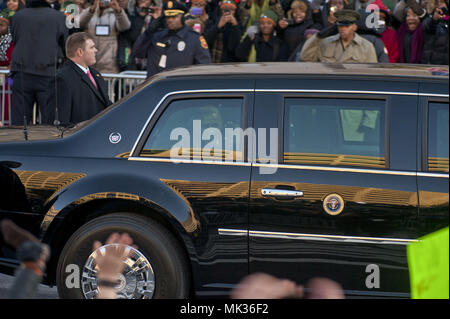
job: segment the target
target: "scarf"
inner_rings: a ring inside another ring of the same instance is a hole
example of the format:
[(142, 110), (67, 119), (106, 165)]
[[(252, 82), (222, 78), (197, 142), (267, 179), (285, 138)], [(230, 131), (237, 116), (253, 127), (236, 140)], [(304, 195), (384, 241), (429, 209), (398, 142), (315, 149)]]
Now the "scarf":
[[(399, 44), (399, 58), (400, 56), (399, 62), (404, 63), (420, 63), (422, 57), (424, 40), (423, 35), (422, 25), (420, 22), (418, 26), (415, 31), (410, 31), (406, 23), (403, 23), (400, 27), (397, 33)], [(404, 40), (407, 33), (412, 33), (411, 46), (410, 50), (411, 50), (410, 58), (409, 62), (404, 60)]]
[(260, 17), (263, 12), (269, 9), (269, 0), (264, 0), (261, 7), (254, 1), (250, 9), (250, 18), (248, 22), (247, 27), (251, 26), (252, 25), (256, 22), (258, 22)]
[(7, 50), (9, 49), (12, 39), (11, 33), (7, 32), (9, 33), (0, 36), (0, 61), (7, 61)]

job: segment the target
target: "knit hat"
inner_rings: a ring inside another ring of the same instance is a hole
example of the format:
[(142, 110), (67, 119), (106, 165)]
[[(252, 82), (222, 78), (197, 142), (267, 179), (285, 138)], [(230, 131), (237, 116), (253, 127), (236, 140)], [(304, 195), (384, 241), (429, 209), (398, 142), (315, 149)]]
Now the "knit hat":
[(263, 12), (260, 17), (260, 21), (262, 19), (270, 19), (274, 26), (276, 26), (278, 21), (278, 17), (276, 13), (274, 11), (270, 10), (267, 10)]
[(237, 7), (235, 2), (231, 0), (227, 0), (223, 1), (220, 5), (221, 10), (223, 8), (237, 9), (235, 8)]

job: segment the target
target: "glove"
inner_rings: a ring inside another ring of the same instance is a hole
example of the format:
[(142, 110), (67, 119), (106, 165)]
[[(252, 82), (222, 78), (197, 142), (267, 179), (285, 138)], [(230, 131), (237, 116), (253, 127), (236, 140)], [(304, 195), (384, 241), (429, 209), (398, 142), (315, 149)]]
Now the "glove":
[(325, 38), (334, 35), (338, 33), (338, 29), (336, 25), (334, 25), (325, 28), (317, 33), (317, 37), (320, 38)]
[(322, 5), (323, 0), (312, 0), (310, 4), (311, 10), (316, 10), (320, 9), (321, 3)]
[(253, 25), (247, 28), (247, 34), (250, 38), (251, 39), (253, 40), (256, 34), (257, 32), (258, 34), (258, 27), (255, 25)]

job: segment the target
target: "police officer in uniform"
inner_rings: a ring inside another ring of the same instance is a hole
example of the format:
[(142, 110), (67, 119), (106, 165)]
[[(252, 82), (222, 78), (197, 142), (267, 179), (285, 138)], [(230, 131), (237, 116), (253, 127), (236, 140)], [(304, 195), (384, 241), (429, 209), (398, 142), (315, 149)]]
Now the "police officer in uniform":
[(356, 33), (357, 27), (357, 22), (360, 18), (360, 14), (355, 11), (346, 9), (335, 12), (334, 14), (337, 19), (338, 34), (326, 37), (327, 33), (333, 33), (332, 28), (327, 28), (315, 35), (306, 41), (301, 53), (301, 61), (318, 62), (365, 63), (374, 63), (378, 62), (377, 55), (373, 44)]
[(133, 49), (133, 56), (140, 58), (147, 58), (147, 78), (162, 71), (177, 67), (198, 64), (206, 64), (211, 63), (211, 58), (207, 43), (203, 36), (200, 35), (184, 24), (184, 15), (187, 11), (186, 7), (180, 3), (175, 1), (169, 1), (163, 5), (163, 16), (156, 18), (138, 39)]

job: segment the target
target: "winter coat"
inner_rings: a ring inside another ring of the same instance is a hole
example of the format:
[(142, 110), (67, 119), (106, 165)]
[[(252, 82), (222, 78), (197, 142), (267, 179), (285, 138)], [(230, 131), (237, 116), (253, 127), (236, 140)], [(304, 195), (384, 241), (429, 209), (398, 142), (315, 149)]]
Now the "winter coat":
[(289, 51), (289, 55), (297, 48), (300, 43), (305, 41), (305, 37), (304, 34), (307, 29), (315, 28), (316, 29), (321, 28), (317, 26), (313, 26), (313, 21), (305, 19), (299, 23), (293, 25), (289, 25), (285, 30), (279, 30), (279, 36), (288, 46)]
[(433, 20), (431, 16), (429, 16), (422, 22), (424, 35), (424, 46), (422, 58), (421, 63), (426, 64), (430, 64), (449, 65), (449, 38), (448, 21), (439, 20), (437, 21)]
[[(100, 10), (98, 7), (93, 14), (89, 8), (82, 11), (80, 15), (80, 27), (86, 31), (94, 37), (96, 46), (98, 52), (96, 56), (97, 63), (93, 67), (102, 73), (118, 73), (119, 69), (117, 65), (118, 42), (117, 39), (118, 34), (129, 29), (131, 24), (123, 8), (117, 15), (113, 8), (105, 8), (101, 16), (99, 16)], [(109, 35), (102, 35), (96, 36), (96, 25), (109, 25)]]
[(397, 63), (399, 58), (399, 52), (397, 35), (395, 31), (396, 30), (394, 30), (390, 28), (388, 26), (382, 34), (381, 32), (382, 40), (388, 52), (389, 63)]
[(17, 11), (11, 19), (11, 28), (12, 40), (15, 49), (12, 56), (11, 67), (11, 72), (21, 72), (41, 76), (54, 76), (56, 70), (59, 64), (63, 64), (65, 43), (68, 33), (65, 23), (65, 18), (64, 14), (53, 9), (43, 0), (29, 1), (29, 7)]
[[(270, 41), (265, 42), (261, 34), (257, 33), (253, 42), (247, 34), (236, 50), (236, 55), (240, 61), (247, 62), (264, 62), (287, 61), (288, 57), (289, 57), (287, 45), (281, 40), (277, 37), (272, 35), (269, 40)], [(252, 58), (255, 57), (255, 60)]]

